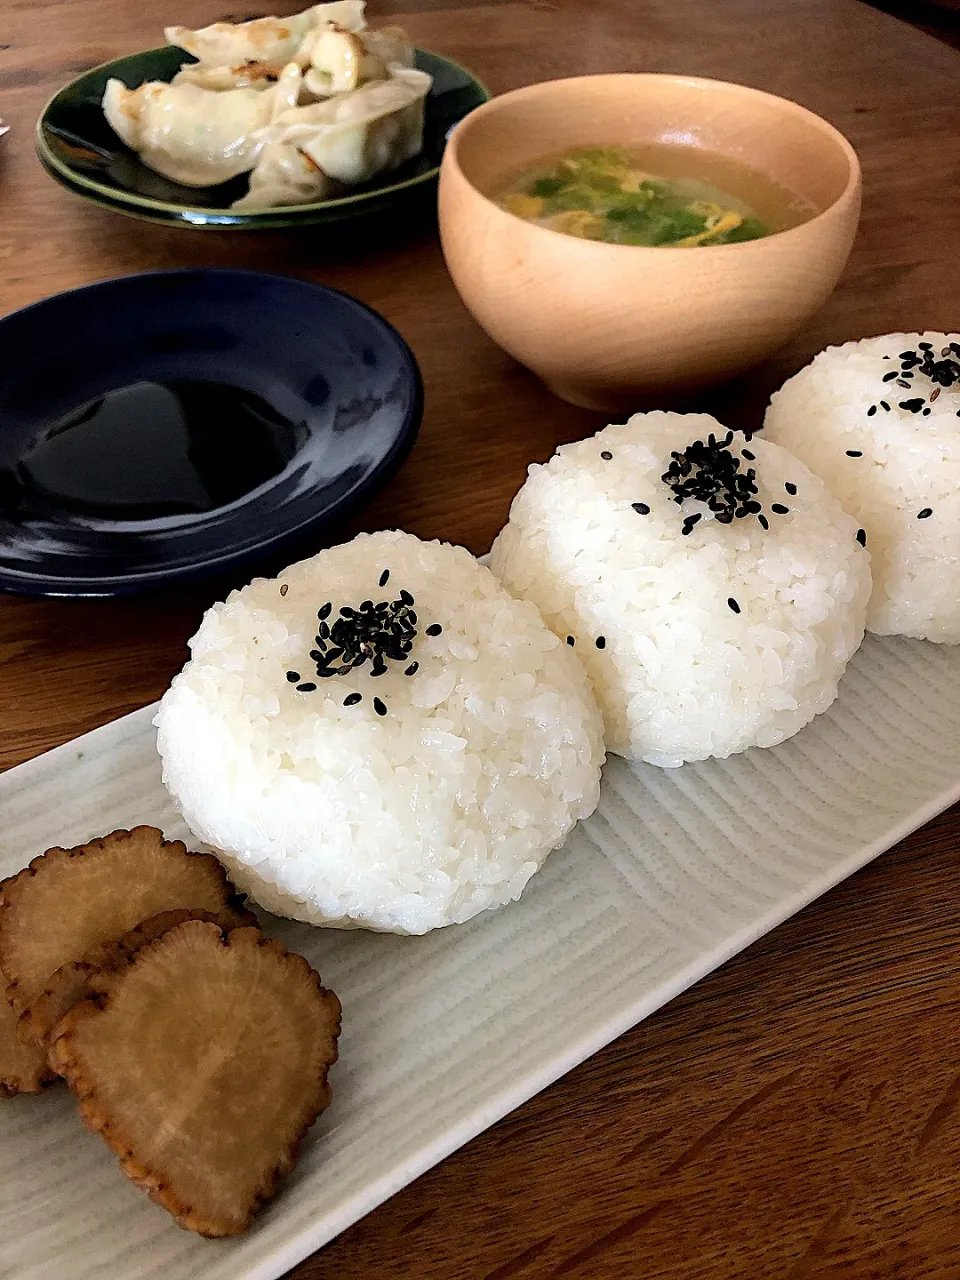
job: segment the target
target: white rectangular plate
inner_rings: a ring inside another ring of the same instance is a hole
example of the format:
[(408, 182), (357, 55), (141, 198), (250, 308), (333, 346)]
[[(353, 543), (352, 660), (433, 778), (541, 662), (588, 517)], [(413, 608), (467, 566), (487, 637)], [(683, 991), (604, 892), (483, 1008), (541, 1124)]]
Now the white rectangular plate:
[[(231, 1241), (206, 1241), (184, 1232), (118, 1173), (115, 1159), (99, 1138), (84, 1131), (66, 1089), (0, 1103), (0, 1277), (122, 1280), (272, 1280), (459, 1146), (960, 797), (960, 649), (869, 637), (849, 668), (835, 707), (781, 747), (667, 772), (610, 760), (597, 815), (578, 828), (529, 885), (520, 904), (420, 939), (325, 931), (266, 918), (267, 928), (310, 959), (344, 1004), (341, 1058), (333, 1073), (334, 1101), (308, 1138), (297, 1172), (247, 1236)], [(189, 837), (162, 787), (148, 707), (0, 776), (0, 878), (53, 844), (72, 845), (119, 827), (152, 822), (170, 837)]]

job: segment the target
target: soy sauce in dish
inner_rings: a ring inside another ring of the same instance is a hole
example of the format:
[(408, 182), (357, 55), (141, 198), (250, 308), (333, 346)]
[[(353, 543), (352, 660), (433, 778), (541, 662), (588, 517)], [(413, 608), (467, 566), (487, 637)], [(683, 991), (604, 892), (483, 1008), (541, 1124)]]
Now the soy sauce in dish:
[(630, 150), (619, 147), (577, 148), (527, 167), (500, 190), (496, 200), (507, 211), (543, 227), (582, 238), (624, 245), (679, 247), (709, 246), (757, 239), (799, 224), (816, 212), (811, 205), (742, 162), (689, 145), (656, 144)]
[(103, 520), (147, 520), (167, 516), (204, 514), (235, 501), (283, 471), (306, 439), (306, 426), (288, 420), (257, 395), (231, 385), (200, 381), (142, 381), (113, 391), (72, 411), (30, 443), (3, 489), (5, 504), (41, 510), (52, 507)]

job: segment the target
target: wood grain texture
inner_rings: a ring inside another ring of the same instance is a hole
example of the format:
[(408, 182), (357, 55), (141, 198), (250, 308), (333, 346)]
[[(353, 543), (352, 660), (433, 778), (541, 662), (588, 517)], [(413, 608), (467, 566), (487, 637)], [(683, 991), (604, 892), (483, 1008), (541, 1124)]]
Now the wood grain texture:
[[(293, 1273), (297, 1280), (353, 1276), (439, 1280), (536, 1280), (540, 1277), (801, 1280), (954, 1280), (960, 1272), (960, 1069), (957, 1060), (960, 811), (955, 809), (745, 953), (383, 1206)], [(496, 92), (549, 77), (607, 70), (678, 71), (734, 79), (795, 98), (838, 125), (860, 151), (866, 183), (861, 231), (841, 287), (793, 345), (750, 376), (705, 397), (703, 405), (737, 424), (756, 425), (770, 390), (827, 342), (898, 329), (957, 328), (960, 266), (954, 156), (960, 125), (960, 54), (943, 44), (853, 0), (595, 0), (397, 1), (370, 4), (373, 16), (402, 20), (419, 43), (465, 62)], [(445, 274), (434, 227), (381, 227), (370, 244), (317, 232), (273, 236), (194, 232), (150, 226), (91, 208), (47, 179), (32, 152), (32, 127), (45, 98), (80, 69), (157, 42), (162, 25), (176, 20), (198, 25), (230, 14), (224, 0), (168, 0), (148, 7), (119, 0), (0, 0), (0, 112), (15, 128), (0, 145), (0, 306), (7, 311), (64, 288), (134, 270), (193, 264), (239, 265), (288, 272), (346, 289), (382, 311), (409, 340), (424, 370), (427, 405), (421, 441), (398, 479), (342, 532), (396, 525), (486, 549), (529, 462), (603, 424), (600, 416), (560, 403), (495, 348), (469, 320)], [(113, 603), (0, 599), (0, 767), (9, 766), (157, 697), (181, 663), (202, 610), (231, 584), (223, 580)]]

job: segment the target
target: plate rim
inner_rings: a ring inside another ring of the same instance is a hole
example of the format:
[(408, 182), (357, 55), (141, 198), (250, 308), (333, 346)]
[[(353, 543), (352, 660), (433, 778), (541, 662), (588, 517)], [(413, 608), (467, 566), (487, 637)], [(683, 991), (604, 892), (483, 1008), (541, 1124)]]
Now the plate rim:
[[(360, 193), (327, 200), (261, 210), (244, 210), (236, 212), (199, 205), (174, 204), (107, 186), (77, 172), (58, 157), (47, 141), (48, 112), (59, 98), (89, 76), (119, 68), (131, 59), (160, 54), (176, 46), (164, 45), (134, 52), (92, 66), (56, 90), (43, 105), (34, 128), (34, 140), (37, 156), (46, 172), (67, 189), (110, 210), (158, 224), (210, 230), (258, 230), (285, 229), (338, 221), (354, 212), (358, 215), (375, 212), (381, 202), (430, 185), (438, 180), (440, 163), (411, 178)], [(425, 54), (459, 70), (482, 95), (485, 103), (493, 96), (487, 85), (461, 63), (445, 55), (415, 46), (415, 54)]]
[(376, 309), (345, 291), (302, 277), (252, 269), (202, 265), (159, 269), (110, 277), (48, 295), (0, 317), (0, 331), (6, 322), (68, 295), (81, 294), (114, 285), (159, 277), (216, 276), (245, 277), (299, 285), (338, 297), (372, 317), (391, 336), (411, 377), (413, 392), (412, 403), (393, 446), (358, 487), (321, 512), (281, 531), (250, 548), (224, 549), (187, 565), (147, 570), (131, 575), (78, 576), (74, 582), (0, 566), (0, 591), (16, 595), (49, 598), (87, 599), (126, 596), (169, 585), (199, 580), (266, 557), (295, 537), (305, 535), (355, 508), (387, 484), (399, 471), (415, 445), (421, 427), (425, 402), (423, 378), (415, 353), (397, 328)]

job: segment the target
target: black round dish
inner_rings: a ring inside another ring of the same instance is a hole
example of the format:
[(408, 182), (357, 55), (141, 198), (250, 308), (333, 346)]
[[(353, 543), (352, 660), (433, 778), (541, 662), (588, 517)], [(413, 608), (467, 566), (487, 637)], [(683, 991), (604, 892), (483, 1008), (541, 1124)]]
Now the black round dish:
[[(116, 595), (228, 569), (308, 533), (329, 536), (338, 518), (385, 483), (398, 469), (414, 443), (422, 415), (422, 384), (415, 358), (397, 332), (378, 314), (343, 293), (296, 279), (249, 271), (203, 269), (147, 273), (102, 282), (48, 298), (0, 321), (0, 588), (31, 594), (78, 596)], [(292, 427), (299, 448), (277, 475), (216, 509), (144, 519), (108, 519), (48, 500), (23, 484), (24, 460), (44, 437), (75, 410), (125, 386), (156, 382), (224, 384), (256, 397)]]
[(153, 221), (211, 229), (257, 230), (291, 228), (344, 221), (359, 215), (393, 210), (435, 185), (448, 133), (459, 120), (489, 98), (488, 90), (465, 69), (447, 58), (417, 49), (416, 66), (433, 76), (433, 85), (426, 99), (423, 150), (417, 157), (340, 198), (264, 211), (232, 211), (228, 206), (247, 191), (246, 174), (215, 187), (197, 188), (174, 183), (141, 163), (137, 155), (122, 143), (107, 123), (100, 104), (108, 78), (115, 77), (132, 89), (149, 80), (170, 81), (182, 64), (195, 61), (180, 48), (167, 46), (124, 57), (87, 71), (56, 94), (45, 107), (38, 122), (36, 142), (39, 158), (52, 176), (73, 191), (109, 209)]

